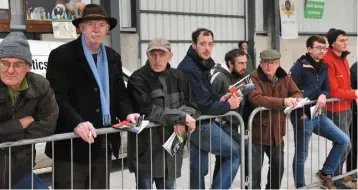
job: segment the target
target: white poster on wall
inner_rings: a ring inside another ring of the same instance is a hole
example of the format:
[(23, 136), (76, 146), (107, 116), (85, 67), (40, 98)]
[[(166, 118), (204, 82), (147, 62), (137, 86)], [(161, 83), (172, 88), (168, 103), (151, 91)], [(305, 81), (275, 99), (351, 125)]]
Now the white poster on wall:
[(279, 6), (280, 11), (281, 25), (281, 35), (282, 39), (294, 39), (298, 38), (298, 31), (296, 13), (296, 0), (280, 0)]
[(9, 7), (8, 0), (1, 0), (0, 3), (0, 9), (9, 9)]

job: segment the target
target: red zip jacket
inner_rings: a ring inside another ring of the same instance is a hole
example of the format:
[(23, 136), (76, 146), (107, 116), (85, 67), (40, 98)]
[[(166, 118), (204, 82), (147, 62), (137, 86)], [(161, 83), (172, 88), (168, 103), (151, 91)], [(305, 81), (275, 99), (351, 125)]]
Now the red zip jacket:
[(350, 109), (352, 100), (357, 99), (355, 92), (351, 87), (350, 74), (350, 70), (347, 58), (345, 56), (341, 57), (336, 55), (330, 47), (323, 58), (323, 60), (328, 64), (328, 74), (330, 93), (330, 98), (340, 98), (345, 100), (337, 102), (331, 103), (327, 103), (327, 110), (331, 112), (336, 112), (345, 111)]

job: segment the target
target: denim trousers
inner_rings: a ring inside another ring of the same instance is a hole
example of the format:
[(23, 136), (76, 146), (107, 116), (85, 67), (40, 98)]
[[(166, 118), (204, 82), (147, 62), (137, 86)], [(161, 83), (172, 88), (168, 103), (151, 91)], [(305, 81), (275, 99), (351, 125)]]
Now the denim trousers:
[(208, 171), (208, 154), (209, 152), (217, 156), (220, 156), (222, 160), (220, 169), (214, 178), (210, 189), (229, 189), (234, 179), (239, 168), (240, 162), (240, 145), (228, 134), (220, 127), (214, 122), (209, 122), (197, 127), (195, 131), (191, 134), (190, 139), (190, 189), (205, 189), (205, 182), (204, 178)]
[(339, 128), (334, 124), (334, 122), (324, 115), (321, 115), (314, 119), (307, 118), (303, 120), (298, 118), (291, 118), (292, 123), (294, 131), (295, 152), (293, 161), (292, 165), (293, 171), (293, 175), (295, 180), (295, 184), (297, 188), (305, 186), (305, 173), (304, 168), (305, 162), (308, 156), (309, 144), (311, 139), (312, 133), (325, 138), (333, 142), (333, 146), (328, 155), (324, 163), (323, 167), (321, 171), (326, 174), (333, 175), (340, 163), (349, 146), (350, 142), (349, 137)]
[(48, 187), (37, 175), (32, 172), (30, 172), (23, 176), (24, 177), (11, 188), (15, 189), (49, 189)]

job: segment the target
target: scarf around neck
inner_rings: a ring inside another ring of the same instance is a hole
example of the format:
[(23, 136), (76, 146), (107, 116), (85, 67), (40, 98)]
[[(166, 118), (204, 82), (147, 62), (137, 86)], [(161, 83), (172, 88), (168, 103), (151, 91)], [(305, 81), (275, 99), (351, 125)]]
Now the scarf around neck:
[(100, 95), (103, 126), (111, 125), (110, 105), (109, 84), (109, 79), (108, 62), (105, 47), (102, 42), (97, 55), (97, 65), (94, 61), (93, 57), (89, 48), (88, 47), (83, 35), (82, 34), (81, 39), (83, 48), (86, 59), (89, 65), (94, 76), (100, 91)]

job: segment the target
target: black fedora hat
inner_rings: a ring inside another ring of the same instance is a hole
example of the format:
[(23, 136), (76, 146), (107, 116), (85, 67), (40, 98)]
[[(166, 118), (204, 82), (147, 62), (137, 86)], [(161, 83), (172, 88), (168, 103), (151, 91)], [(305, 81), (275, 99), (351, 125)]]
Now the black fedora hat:
[(96, 4), (87, 4), (84, 8), (81, 18), (74, 19), (72, 22), (74, 26), (75, 26), (78, 28), (80, 23), (84, 21), (91, 20), (97, 20), (102, 19), (107, 20), (108, 24), (110, 25), (110, 29), (108, 30), (112, 30), (117, 24), (117, 19), (113, 18), (114, 17), (109, 17), (107, 13), (104, 8), (100, 5)]

